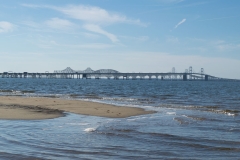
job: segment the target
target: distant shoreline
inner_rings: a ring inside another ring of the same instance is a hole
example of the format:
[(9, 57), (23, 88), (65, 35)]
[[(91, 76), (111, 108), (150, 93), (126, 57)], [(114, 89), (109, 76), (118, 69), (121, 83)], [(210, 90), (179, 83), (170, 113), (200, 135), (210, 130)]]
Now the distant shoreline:
[(65, 112), (69, 112), (77, 114), (93, 116), (105, 117), (110, 118), (123, 118), (140, 115), (156, 113), (153, 111), (146, 111), (142, 108), (128, 107), (120, 107), (112, 105), (93, 102), (89, 102), (77, 100), (69, 100), (53, 98), (39, 97), (27, 97), (5, 96), (0, 96), (0, 119), (9, 120), (33, 120), (50, 119), (65, 116)]

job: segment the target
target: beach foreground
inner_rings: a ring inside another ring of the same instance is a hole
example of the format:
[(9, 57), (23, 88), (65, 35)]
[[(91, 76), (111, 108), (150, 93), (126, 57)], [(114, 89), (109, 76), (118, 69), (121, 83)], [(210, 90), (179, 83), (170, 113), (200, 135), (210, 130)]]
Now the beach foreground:
[(78, 114), (96, 116), (112, 118), (123, 118), (127, 117), (154, 113), (154, 111), (146, 111), (142, 108), (128, 107), (120, 107), (112, 105), (76, 100), (69, 100), (53, 98), (37, 97), (22, 97), (4, 96), (0, 96), (0, 119), (19, 120), (29, 120), (46, 119), (55, 118), (59, 117), (64, 116), (64, 112), (69, 112)]

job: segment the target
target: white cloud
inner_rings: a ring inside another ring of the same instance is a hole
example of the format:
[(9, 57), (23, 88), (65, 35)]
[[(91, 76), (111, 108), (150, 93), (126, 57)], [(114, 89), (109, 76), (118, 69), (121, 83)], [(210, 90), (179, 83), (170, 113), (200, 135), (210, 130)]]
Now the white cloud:
[(175, 27), (175, 29), (180, 25), (184, 23), (186, 20), (187, 19), (184, 19), (178, 23)]
[(70, 5), (66, 7), (59, 7), (43, 5), (21, 4), (23, 5), (21, 6), (32, 8), (46, 8), (56, 10), (61, 12), (66, 15), (67, 15), (71, 18), (77, 19), (89, 23), (98, 23), (106, 25), (108, 24), (117, 23), (126, 23), (139, 25), (143, 26), (147, 26), (147, 24), (143, 23), (138, 19), (132, 19), (128, 18), (124, 15), (118, 14), (119, 13), (110, 12), (106, 10), (99, 7), (94, 6), (80, 5)]
[(224, 52), (225, 51), (239, 50), (240, 48), (240, 44), (230, 44), (224, 43), (226, 44), (222, 44), (216, 45), (217, 50)]
[(9, 32), (13, 30), (14, 26), (13, 24), (5, 21), (0, 21), (0, 33)]
[(74, 24), (67, 20), (62, 19), (58, 18), (53, 18), (45, 22), (49, 27), (59, 29), (66, 29), (74, 26)]
[(215, 40), (211, 39), (204, 39), (192, 38), (188, 38), (188, 43), (192, 43), (194, 44), (193, 46), (188, 48), (188, 50), (193, 50), (207, 53), (208, 55), (211, 51), (213, 55), (216, 54), (223, 54), (223, 53), (227, 55), (228, 54), (235, 54), (239, 52), (240, 50), (240, 43), (236, 43), (232, 41), (228, 41), (220, 39)]
[[(46, 8), (55, 10), (60, 12), (66, 15), (70, 18), (75, 19), (82, 21), (84, 25), (83, 26), (86, 30), (100, 34), (101, 34), (107, 37), (113, 42), (117, 42), (119, 41), (115, 35), (106, 31), (102, 28), (107, 25), (110, 25), (116, 23), (124, 23), (138, 25), (146, 27), (148, 25), (144, 23), (143, 23), (138, 19), (131, 19), (125, 16), (118, 13), (113, 13), (99, 7), (94, 6), (80, 5), (72, 5), (65, 7), (60, 7), (40, 5), (22, 4), (23, 6), (33, 8)], [(55, 28), (60, 26), (69, 25), (69, 22), (64, 21), (59, 19), (51, 19), (53, 20), (47, 22), (49, 26), (54, 27), (56, 27)]]
[(108, 32), (102, 29), (100, 26), (92, 24), (87, 24), (83, 26), (86, 30), (97, 33), (104, 35), (109, 38), (112, 42), (117, 42), (119, 41), (117, 37), (115, 35)]
[(224, 52), (239, 51), (240, 49), (240, 44), (233, 43), (224, 41), (225, 40), (217, 40), (213, 41), (207, 42), (210, 43), (217, 51)]
[(104, 9), (98, 7), (92, 6), (85, 6), (83, 5), (73, 6), (74, 5), (66, 7), (65, 8), (53, 7), (53, 9), (57, 10), (67, 15), (72, 18), (84, 21), (88, 23), (101, 24), (106, 25), (114, 23), (128, 23), (133, 24), (146, 26), (139, 20), (133, 20), (126, 17), (126, 16), (114, 13), (111, 13)]
[(82, 27), (89, 31), (104, 35), (105, 36), (109, 38), (112, 42), (117, 42), (119, 41), (117, 37), (117, 36), (102, 29), (102, 26), (108, 25), (116, 23), (125, 23), (145, 26), (147, 25), (143, 23), (139, 20), (133, 20), (126, 17), (126, 16), (115, 13), (111, 13), (108, 11), (104, 9), (98, 7), (92, 6), (79, 5), (75, 6), (71, 5), (73, 6), (64, 7), (66, 8), (53, 7), (53, 9), (57, 10), (63, 13), (71, 18), (77, 19), (82, 21), (86, 24)]

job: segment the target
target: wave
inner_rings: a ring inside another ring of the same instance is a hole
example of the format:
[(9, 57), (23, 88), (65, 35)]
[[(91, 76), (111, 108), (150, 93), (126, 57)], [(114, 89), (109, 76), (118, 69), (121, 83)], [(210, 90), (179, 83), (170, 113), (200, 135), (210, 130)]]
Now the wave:
[(188, 125), (190, 123), (187, 119), (179, 117), (174, 117), (176, 118), (172, 118), (179, 123), (181, 125)]
[(240, 112), (239, 110), (224, 109), (219, 107), (220, 106), (201, 106), (185, 105), (168, 104), (160, 104), (162, 105), (158, 105), (157, 107), (162, 108), (173, 109), (190, 110), (194, 110), (206, 112), (210, 112), (220, 114), (224, 114), (230, 116), (238, 116)]
[(182, 115), (182, 116), (193, 119), (194, 120), (200, 121), (204, 121), (208, 119), (204, 117), (201, 117), (193, 115)]
[(238, 116), (239, 112), (238, 110), (232, 110), (226, 109), (228, 110), (222, 109), (211, 109), (206, 111), (211, 112), (219, 114), (224, 114), (230, 116)]
[(88, 132), (95, 132), (96, 130), (96, 128), (87, 128), (83, 131)]
[(5, 93), (13, 93), (18, 94), (18, 93), (22, 94), (27, 93), (35, 93), (35, 91), (31, 90), (20, 90), (22, 91), (16, 90), (0, 90), (0, 92)]

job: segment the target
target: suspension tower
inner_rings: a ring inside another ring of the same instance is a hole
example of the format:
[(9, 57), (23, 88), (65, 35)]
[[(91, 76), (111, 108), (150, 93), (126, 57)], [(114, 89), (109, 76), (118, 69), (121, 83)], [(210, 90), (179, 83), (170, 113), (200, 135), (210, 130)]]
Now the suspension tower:
[(189, 74), (190, 72), (189, 79), (192, 79), (192, 75), (191, 77), (192, 71), (192, 66), (190, 66), (189, 69)]
[(201, 68), (201, 76), (203, 80), (204, 68)]

